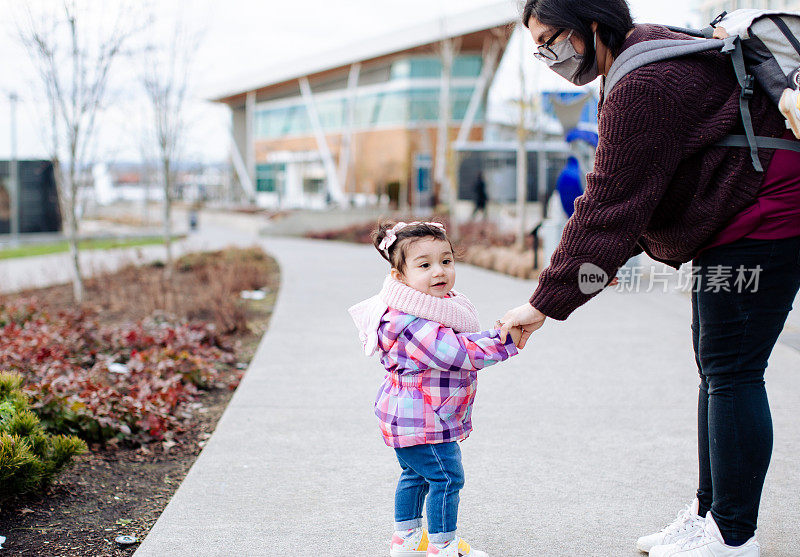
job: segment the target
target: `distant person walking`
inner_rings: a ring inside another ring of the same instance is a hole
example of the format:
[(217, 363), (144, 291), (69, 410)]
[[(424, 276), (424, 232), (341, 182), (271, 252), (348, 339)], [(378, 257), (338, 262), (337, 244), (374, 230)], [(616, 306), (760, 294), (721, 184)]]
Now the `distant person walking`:
[[(772, 450), (773, 429), (764, 378), (767, 363), (800, 285), (800, 152), (763, 149), (758, 152), (765, 173), (755, 171), (748, 149), (715, 146), (718, 141), (741, 128), (740, 89), (729, 58), (715, 51), (647, 64), (624, 76), (610, 93), (601, 95), (598, 149), (593, 171), (588, 174), (586, 192), (578, 198), (559, 245), (529, 302), (505, 313), (504, 327), (523, 326), (521, 346), (548, 316), (561, 321), (599, 292), (579, 282), (579, 270), (588, 265), (605, 273), (609, 281), (630, 257), (644, 251), (652, 258), (675, 267), (692, 260), (692, 340), (699, 374), (698, 425), (699, 480), (695, 500), (664, 531), (640, 538), (636, 547), (655, 556), (696, 557), (756, 557), (761, 553), (755, 535), (761, 493)], [(691, 38), (658, 25), (634, 25), (626, 0), (527, 0), (522, 17), (537, 46), (536, 57), (573, 84), (583, 85), (607, 74), (616, 57), (647, 40)], [(749, 103), (756, 135), (795, 139), (784, 127), (784, 119), (758, 85)]]
[(485, 179), (482, 171), (480, 171), (477, 176), (474, 186), (475, 206), (472, 216), (473, 219), (477, 218), (479, 212), (482, 220), (486, 218), (487, 205), (488, 199)]

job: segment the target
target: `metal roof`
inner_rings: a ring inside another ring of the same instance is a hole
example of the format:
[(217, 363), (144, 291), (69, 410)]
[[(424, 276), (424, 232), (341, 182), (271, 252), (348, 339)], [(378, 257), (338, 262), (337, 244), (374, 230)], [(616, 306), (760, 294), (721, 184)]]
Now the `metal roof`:
[(232, 83), (217, 94), (211, 96), (211, 100), (223, 102), (231, 98), (247, 92), (288, 82), (298, 78), (346, 67), (357, 62), (365, 62), (382, 57), (433, 44), (448, 38), (453, 38), (508, 25), (519, 19), (520, 15), (513, 1), (504, 0), (466, 12), (428, 21), (413, 27), (378, 36), (340, 48), (318, 53), (311, 57), (292, 60), (270, 67), (260, 72), (252, 72), (238, 83)]

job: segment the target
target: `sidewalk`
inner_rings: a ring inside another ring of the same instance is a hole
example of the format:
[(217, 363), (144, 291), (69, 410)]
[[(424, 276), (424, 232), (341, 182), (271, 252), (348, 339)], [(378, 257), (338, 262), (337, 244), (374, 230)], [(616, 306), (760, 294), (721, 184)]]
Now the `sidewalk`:
[[(635, 556), (635, 538), (663, 527), (692, 498), (696, 479), (695, 418), (697, 384), (689, 334), (690, 308), (687, 297), (671, 293), (627, 294), (607, 291), (563, 323), (548, 322), (518, 357), (482, 372), (474, 414), (475, 431), (463, 445), (466, 486), (462, 493), (459, 529), (472, 543), (494, 557)], [(364, 357), (346, 307), (377, 292), (386, 269), (372, 247), (272, 237), (263, 244), (281, 263), (282, 285), (271, 325), (246, 375), (209, 442), (135, 556), (250, 556), (377, 557), (386, 555), (392, 525), (393, 495), (399, 469), (392, 451), (383, 444), (371, 406), (383, 374), (378, 360)], [(800, 496), (797, 455), (800, 450), (800, 353), (780, 343), (774, 351), (767, 375), (776, 433), (774, 455), (763, 499), (760, 536), (765, 557), (790, 557), (800, 548)], [(535, 284), (460, 265), (456, 287), (472, 297), (486, 327), (508, 309), (526, 301)]]
[[(30, 288), (44, 287), (73, 281), (71, 255), (67, 252), (57, 254), (0, 260), (0, 293), (9, 293)], [(187, 238), (173, 243), (173, 254), (176, 258), (185, 252), (220, 249), (230, 245), (251, 245), (257, 242), (256, 231), (248, 232), (239, 229), (240, 223), (244, 219), (237, 216), (231, 216), (226, 220), (220, 218), (210, 223), (204, 223), (197, 232), (187, 234)], [(165, 259), (165, 249), (162, 243), (138, 247), (101, 250), (81, 250), (81, 260), (84, 276), (90, 276), (104, 272), (108, 272), (130, 263), (140, 264)]]

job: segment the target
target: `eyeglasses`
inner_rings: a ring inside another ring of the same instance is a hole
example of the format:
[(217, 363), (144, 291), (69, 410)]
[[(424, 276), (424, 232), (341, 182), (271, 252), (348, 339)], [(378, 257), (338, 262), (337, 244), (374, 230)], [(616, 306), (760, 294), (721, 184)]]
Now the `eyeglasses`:
[(540, 60), (549, 60), (554, 61), (558, 60), (558, 56), (551, 48), (551, 46), (554, 42), (566, 29), (561, 28), (543, 44), (537, 47), (537, 52), (533, 55)]

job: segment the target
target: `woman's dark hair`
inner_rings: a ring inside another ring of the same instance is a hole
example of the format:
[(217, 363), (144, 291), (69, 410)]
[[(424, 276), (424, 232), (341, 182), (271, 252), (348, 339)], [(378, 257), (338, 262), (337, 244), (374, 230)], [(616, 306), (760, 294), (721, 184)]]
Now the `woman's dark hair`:
[(410, 224), (402, 228), (396, 232), (396, 239), (388, 248), (388, 254), (378, 246), (388, 233), (397, 223), (393, 221), (382, 221), (372, 235), (374, 245), (383, 258), (387, 260), (393, 268), (398, 269), (401, 273), (405, 270), (407, 248), (415, 241), (426, 238), (431, 238), (448, 242), (452, 251), (453, 247), (444, 230), (436, 226), (424, 223)]
[(585, 46), (585, 54), (581, 63), (573, 76), (574, 79), (584, 75), (593, 67), (596, 53), (591, 26), (593, 22), (597, 22), (597, 37), (610, 51), (615, 58), (618, 56), (627, 34), (634, 26), (627, 0), (526, 0), (523, 10), (522, 21), (527, 28), (531, 17), (552, 28), (572, 30), (582, 41)]

